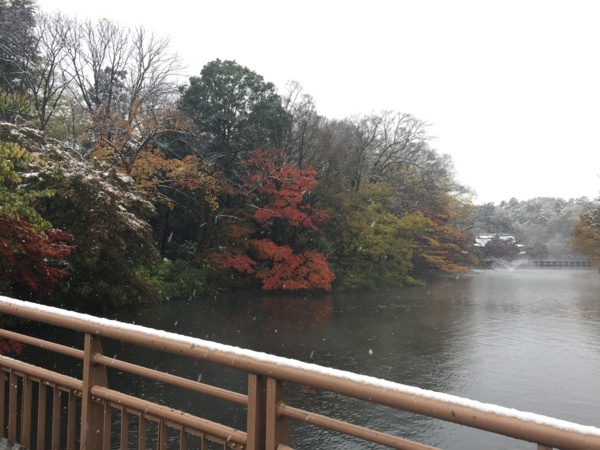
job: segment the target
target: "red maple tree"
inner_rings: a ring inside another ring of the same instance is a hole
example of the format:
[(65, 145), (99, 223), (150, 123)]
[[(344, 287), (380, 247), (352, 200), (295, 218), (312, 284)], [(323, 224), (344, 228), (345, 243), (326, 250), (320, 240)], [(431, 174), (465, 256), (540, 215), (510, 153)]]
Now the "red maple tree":
[[(57, 229), (51, 229), (43, 233), (37, 232), (27, 219), (18, 219), (3, 215), (0, 219), (0, 278), (15, 286), (25, 287), (32, 291), (44, 293), (49, 293), (61, 277), (67, 274), (67, 268), (57, 266), (65, 257), (69, 255), (73, 247), (66, 244), (66, 241), (71, 240), (72, 236)], [(23, 344), (14, 340), (0, 338), (0, 354), (6, 354), (11, 353), (18, 354), (22, 352)]]
[(61, 277), (67, 274), (67, 268), (57, 266), (65, 257), (69, 255), (73, 247), (66, 244), (73, 236), (58, 229), (51, 229), (43, 233), (36, 232), (27, 219), (17, 219), (6, 216), (0, 216), (0, 276), (13, 284), (24, 286), (30, 290), (45, 293), (49, 293)]
[(278, 149), (256, 150), (244, 165), (246, 172), (241, 185), (230, 190), (229, 194), (237, 197), (238, 208), (221, 226), (221, 233), (227, 245), (222, 246), (222, 251), (213, 253), (209, 260), (218, 267), (231, 269), (254, 276), (261, 281), (263, 290), (272, 290), (330, 289), (335, 277), (326, 262), (326, 255), (308, 246), (307, 233), (318, 234), (321, 226), (330, 219), (326, 212), (307, 203), (306, 196), (317, 185), (316, 172), (312, 167), (302, 170), (285, 162), (285, 153)]

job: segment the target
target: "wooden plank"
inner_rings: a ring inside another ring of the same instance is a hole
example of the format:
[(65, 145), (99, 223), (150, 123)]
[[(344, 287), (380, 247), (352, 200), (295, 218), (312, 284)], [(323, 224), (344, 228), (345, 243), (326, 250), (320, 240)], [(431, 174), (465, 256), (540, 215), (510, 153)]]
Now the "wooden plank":
[(75, 450), (75, 439), (77, 427), (76, 416), (77, 411), (76, 398), (73, 392), (69, 391), (68, 396), (68, 401), (67, 434), (67, 450)]
[(9, 391), (8, 414), (8, 438), (10, 442), (15, 442), (17, 438), (17, 417), (18, 413), (17, 409), (18, 387), (19, 382), (17, 374), (11, 369), (9, 380)]
[(120, 442), (120, 450), (127, 450), (128, 446), (129, 428), (129, 424), (130, 414), (123, 410), (121, 413), (121, 419)]
[(148, 423), (146, 418), (141, 415), (139, 417), (138, 444), (138, 450), (147, 450), (147, 425)]
[(40, 381), (38, 389), (38, 402), (37, 409), (38, 407), (37, 424), (37, 442), (36, 446), (37, 450), (45, 450), (46, 424), (47, 395), (47, 385)]
[(21, 431), (20, 444), (28, 449), (31, 445), (31, 427), (32, 405), (32, 390), (33, 388), (31, 379), (26, 375), (24, 375), (23, 380), (22, 405), (21, 412)]
[(51, 448), (54, 450), (58, 450), (60, 447), (60, 436), (61, 414), (61, 393), (58, 386), (53, 386), (52, 407), (52, 425)]

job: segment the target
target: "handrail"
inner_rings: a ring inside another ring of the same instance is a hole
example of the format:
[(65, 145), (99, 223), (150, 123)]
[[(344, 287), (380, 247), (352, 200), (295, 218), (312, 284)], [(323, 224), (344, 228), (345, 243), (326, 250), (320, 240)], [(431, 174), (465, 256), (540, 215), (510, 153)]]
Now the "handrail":
[(94, 363), (99, 364), (136, 375), (142, 376), (157, 381), (176, 386), (192, 391), (207, 395), (224, 400), (243, 405), (248, 405), (248, 396), (206, 384), (150, 369), (140, 367), (140, 366), (111, 358), (104, 355), (96, 354), (92, 359)]
[(83, 359), (84, 355), (83, 351), (78, 349), (36, 338), (6, 330), (0, 329), (0, 336), (9, 339), (20, 342), (24, 344), (34, 346), (78, 359)]
[[(278, 444), (287, 445), (280, 428), (285, 418), (304, 420), (301, 415), (313, 413), (286, 405), (280, 390), (281, 381), (286, 381), (408, 411), (531, 442), (551, 448), (591, 449), (600, 447), (600, 429), (484, 403), (335, 369), (331, 369), (307, 363), (148, 328), (16, 300), (0, 296), (0, 312), (78, 331), (93, 336), (103, 337), (213, 363), (247, 372), (254, 384), (247, 395), (223, 392), (228, 399), (240, 403), (247, 402), (249, 413), (248, 423), (252, 422), (257, 428), (251, 432), (259, 434), (255, 442), (266, 441), (266, 448), (276, 448), (276, 443), (270, 446), (270, 439), (281, 439)], [(116, 368), (137, 370), (126, 363), (113, 361), (97, 352), (90, 355), (90, 362)], [(325, 428), (339, 429), (339, 421), (318, 418), (314, 423)], [(106, 386), (93, 386), (90, 392), (109, 401)], [(267, 414), (266, 430), (260, 431), (255, 416)], [(259, 396), (266, 391), (266, 399)], [(393, 448), (410, 448), (399, 445)], [(256, 444), (248, 443), (250, 449)]]

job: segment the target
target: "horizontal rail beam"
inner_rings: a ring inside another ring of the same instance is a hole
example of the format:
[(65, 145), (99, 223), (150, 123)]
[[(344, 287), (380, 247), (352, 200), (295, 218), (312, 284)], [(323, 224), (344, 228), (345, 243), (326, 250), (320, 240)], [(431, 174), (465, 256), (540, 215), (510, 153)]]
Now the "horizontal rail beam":
[(102, 355), (96, 353), (93, 357), (93, 363), (99, 364), (136, 375), (179, 387), (202, 394), (239, 404), (248, 406), (248, 396), (243, 394), (231, 391), (173, 375), (151, 369)]
[(10, 331), (2, 329), (0, 329), (0, 336), (9, 339), (20, 342), (27, 345), (33, 346), (82, 360), (84, 354), (83, 350), (59, 344), (49, 341)]
[(399, 450), (440, 450), (435, 447), (419, 443), (377, 431), (364, 427), (352, 424), (325, 416), (289, 406), (285, 404), (280, 403), (277, 411), (280, 416), (286, 417), (335, 431)]
[(128, 408), (139, 413), (139, 414), (160, 417), (186, 428), (213, 435), (226, 441), (234, 442), (245, 446), (247, 442), (247, 437), (246, 433), (224, 425), (164, 406), (131, 396), (100, 386), (94, 386), (90, 389), (93, 395), (121, 408)]
[(32, 381), (39, 382), (55, 386), (60, 389), (81, 392), (82, 388), (82, 381), (69, 376), (60, 374), (49, 370), (4, 356), (0, 356), (0, 366), (11, 369), (21, 376), (27, 374)]

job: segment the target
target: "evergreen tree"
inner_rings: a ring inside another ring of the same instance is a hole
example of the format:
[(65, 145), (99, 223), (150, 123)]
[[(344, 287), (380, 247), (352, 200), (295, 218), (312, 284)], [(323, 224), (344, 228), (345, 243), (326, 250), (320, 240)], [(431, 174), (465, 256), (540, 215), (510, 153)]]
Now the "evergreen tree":
[(0, 0), (0, 88), (10, 92), (24, 93), (26, 89), (24, 67), (28, 67), (31, 61), (36, 58), (34, 30), (35, 22), (35, 4), (33, 0)]
[(283, 108), (281, 99), (272, 83), (264, 81), (263, 77), (234, 61), (222, 61), (218, 59), (204, 66), (199, 77), (191, 77), (189, 86), (182, 89), (182, 94), (179, 104), (180, 109), (190, 115), (199, 129), (208, 152), (218, 160), (220, 166), (230, 177), (236, 167), (254, 150), (275, 147), (281, 147), (285, 130), (289, 123), (289, 116)]

